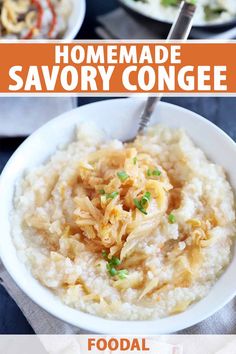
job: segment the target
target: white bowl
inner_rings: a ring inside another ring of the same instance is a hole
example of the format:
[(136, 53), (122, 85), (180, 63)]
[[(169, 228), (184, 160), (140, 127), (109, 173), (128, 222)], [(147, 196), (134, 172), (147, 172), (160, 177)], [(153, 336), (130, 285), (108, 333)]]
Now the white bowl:
[[(117, 99), (99, 102), (80, 107), (49, 122), (32, 135), (21, 145), (8, 162), (0, 178), (0, 223), (1, 227), (0, 248), (0, 255), (5, 266), (12, 277), (21, 289), (35, 302), (50, 313), (71, 324), (95, 333), (120, 334), (157, 334), (174, 332), (196, 324), (216, 312), (236, 295), (236, 285), (235, 278), (236, 260), (235, 256), (227, 269), (212, 289), (208, 296), (192, 306), (183, 313), (165, 318), (151, 321), (113, 321), (90, 315), (68, 307), (47, 289), (39, 284), (26, 268), (24, 264), (19, 261), (11, 236), (11, 226), (9, 218), (9, 213), (12, 208), (12, 204), (15, 182), (27, 169), (40, 164), (47, 160), (50, 155), (55, 152), (57, 146), (62, 143), (70, 142), (74, 135), (76, 124), (85, 120), (94, 121), (110, 135), (119, 139), (126, 139), (132, 137), (136, 131), (138, 118), (143, 107), (143, 99), (134, 98), (130, 99)], [(199, 147), (204, 151), (211, 160), (223, 166), (227, 172), (234, 190), (236, 190), (236, 167), (235, 163), (236, 151), (236, 144), (222, 131), (207, 120), (192, 112), (171, 104), (161, 102), (156, 108), (152, 121), (152, 125), (161, 122), (171, 127), (183, 127)]]
[(64, 35), (63, 34), (63, 39), (68, 40), (73, 40), (76, 36), (82, 26), (86, 11), (86, 4), (85, 0), (71, 0), (73, 6), (73, 10), (71, 15), (70, 15), (67, 29)]

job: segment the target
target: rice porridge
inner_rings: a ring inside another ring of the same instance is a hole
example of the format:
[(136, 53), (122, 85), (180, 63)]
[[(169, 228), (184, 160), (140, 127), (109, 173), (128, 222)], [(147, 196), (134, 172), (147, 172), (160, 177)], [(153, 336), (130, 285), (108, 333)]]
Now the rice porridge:
[(58, 149), (48, 162), (27, 172), (17, 184), (12, 215), (12, 233), (19, 256), (40, 283), (48, 288), (68, 306), (93, 314), (111, 319), (128, 320), (140, 320), (160, 318), (184, 311), (189, 306), (207, 295), (211, 288), (228, 265), (231, 259), (231, 248), (235, 234), (235, 210), (233, 193), (222, 168), (209, 161), (201, 150), (197, 148), (182, 129), (175, 130), (159, 125), (148, 129), (145, 136), (139, 136), (132, 144), (123, 144), (117, 140), (110, 140), (94, 127), (87, 123), (78, 127), (75, 139), (65, 148)]

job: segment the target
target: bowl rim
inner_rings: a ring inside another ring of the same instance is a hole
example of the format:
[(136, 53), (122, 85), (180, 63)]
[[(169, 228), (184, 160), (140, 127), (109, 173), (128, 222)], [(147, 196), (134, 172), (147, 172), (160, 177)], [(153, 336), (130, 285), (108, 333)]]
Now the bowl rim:
[[(144, 12), (140, 9), (133, 6), (124, 0), (117, 0), (124, 8), (140, 15), (147, 19), (171, 26), (173, 24), (173, 20), (166, 20), (153, 14), (148, 14)], [(236, 22), (236, 16), (229, 20), (217, 23), (217, 22), (196, 23), (196, 25), (194, 22), (192, 27), (197, 29), (220, 29), (224, 27), (228, 28), (231, 27), (235, 26)]]
[(83, 24), (86, 13), (86, 0), (73, 0), (73, 4), (75, 2), (79, 2), (80, 4), (80, 10), (77, 16), (76, 15), (76, 20), (75, 22), (69, 31), (66, 31), (66, 32), (62, 39), (65, 40), (72, 40), (76, 37), (80, 30)]
[[(172, 333), (192, 326), (204, 320), (212, 315), (224, 306), (236, 296), (236, 287), (222, 302), (212, 309), (208, 310), (198, 317), (194, 318), (190, 316), (182, 322), (177, 320), (178, 324), (171, 325), (169, 330), (156, 330), (155, 324), (161, 329), (161, 322), (167, 328), (166, 322), (168, 323), (171, 319), (180, 315), (169, 316), (163, 319), (159, 319), (140, 321), (134, 321), (112, 320), (106, 319), (77, 310), (71, 308), (63, 304), (63, 306), (69, 310), (66, 313), (59, 311), (55, 305), (52, 309), (47, 299), (43, 299), (36, 295), (30, 286), (22, 283), (22, 277), (16, 276), (6, 254), (3, 250), (3, 239), (0, 237), (0, 257), (5, 267), (12, 278), (21, 290), (35, 303), (55, 317), (71, 325), (90, 331), (103, 334), (118, 334), (121, 332), (125, 334), (153, 334)], [(69, 118), (71, 110), (57, 117), (45, 124), (37, 130), (24, 141), (13, 154), (4, 168), (0, 177), (0, 194), (4, 187), (6, 180), (8, 170), (25, 148), (28, 148), (33, 143), (35, 138), (42, 135), (45, 130), (49, 127), (53, 127), (58, 123), (66, 120), (70, 125)], [(195, 118), (207, 124), (231, 144), (236, 154), (236, 144), (227, 134), (214, 124), (196, 113), (185, 108), (172, 104), (160, 101), (160, 105), (173, 108), (181, 112), (189, 113)], [(137, 98), (121, 98), (117, 99), (104, 100), (91, 103), (78, 107), (71, 111), (79, 111), (92, 105), (99, 109), (99, 106), (108, 104), (106, 102), (115, 103), (128, 100), (137, 102)], [(0, 201), (0, 214), (5, 202)], [(71, 313), (78, 315), (70, 318)], [(31, 273), (32, 281), (34, 281), (33, 275)], [(140, 98), (138, 102), (140, 102), (144, 99)], [(41, 284), (40, 287), (45, 288)], [(54, 294), (55, 298), (59, 299)], [(9, 224), (9, 220), (6, 222)]]

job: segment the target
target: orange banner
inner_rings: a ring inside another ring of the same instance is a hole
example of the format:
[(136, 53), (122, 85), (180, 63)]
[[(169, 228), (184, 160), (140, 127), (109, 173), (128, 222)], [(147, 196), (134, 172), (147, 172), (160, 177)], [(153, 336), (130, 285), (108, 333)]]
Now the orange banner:
[(1, 54), (0, 59), (0, 95), (8, 94), (12, 96), (22, 94), (77, 94), (94, 95), (101, 94), (118, 95), (141, 94), (152, 94), (161, 93), (186, 95), (197, 94), (236, 94), (236, 42), (222, 43), (196, 42), (190, 41), (185, 43), (149, 42), (151, 41), (133, 42), (128, 41), (122, 42), (115, 41), (103, 42), (99, 41), (81, 42), (76, 41), (71, 43), (61, 42), (52, 42), (38, 43), (32, 42), (0, 43)]

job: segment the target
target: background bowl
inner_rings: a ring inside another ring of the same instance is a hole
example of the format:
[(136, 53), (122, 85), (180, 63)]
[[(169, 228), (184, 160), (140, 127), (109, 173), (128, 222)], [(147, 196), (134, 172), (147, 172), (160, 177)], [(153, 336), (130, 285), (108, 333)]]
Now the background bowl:
[[(144, 21), (145, 20), (147, 26), (157, 26), (158, 24), (163, 27), (164, 32), (165, 31), (169, 31), (170, 28), (173, 22), (170, 18), (170, 20), (166, 20), (160, 15), (162, 14), (147, 14), (139, 8), (136, 5), (135, 1), (134, 0), (133, 4), (128, 2), (125, 0), (118, 0), (118, 1), (122, 7), (126, 9), (126, 11), (136, 18), (136, 19), (140, 21)], [(234, 26), (236, 26), (236, 18), (231, 18), (233, 19), (228, 21), (217, 23), (208, 23), (200, 24), (195, 21), (193, 24), (193, 28), (197, 28), (206, 30), (210, 30), (217, 33), (220, 31), (223, 31), (228, 29)]]
[[(206, 297), (190, 307), (184, 312), (167, 318), (150, 321), (118, 321), (104, 319), (84, 313), (66, 306), (51, 292), (34, 279), (23, 263), (18, 258), (11, 237), (11, 223), (8, 215), (12, 209), (12, 203), (16, 181), (24, 174), (25, 170), (43, 163), (54, 153), (58, 145), (68, 143), (73, 139), (76, 125), (83, 121), (93, 121), (111, 136), (123, 140), (132, 137), (136, 132), (139, 115), (143, 108), (144, 99), (136, 98), (130, 99), (117, 99), (102, 101), (77, 108), (49, 122), (33, 134), (21, 145), (8, 162), (0, 178), (0, 223), (1, 227), (0, 248), (0, 255), (6, 268), (19, 287), (36, 303), (53, 315), (71, 324), (95, 333), (118, 334), (157, 334), (174, 332), (198, 323), (216, 312), (235, 296), (236, 292), (235, 274), (236, 264), (235, 255), (230, 265)], [(202, 117), (192, 112), (174, 105), (161, 102), (156, 109), (152, 121), (152, 125), (160, 122), (172, 127), (183, 127), (199, 147), (204, 151), (211, 160), (223, 166), (227, 172), (232, 187), (236, 192), (236, 167), (235, 163), (236, 151), (236, 145), (224, 132)]]
[(63, 37), (63, 39), (68, 40), (72, 40), (75, 38), (79, 31), (81, 27), (82, 26), (86, 11), (86, 1), (84, 0), (71, 0), (73, 5), (73, 9), (72, 13), (69, 18), (68, 28), (67, 29)]

